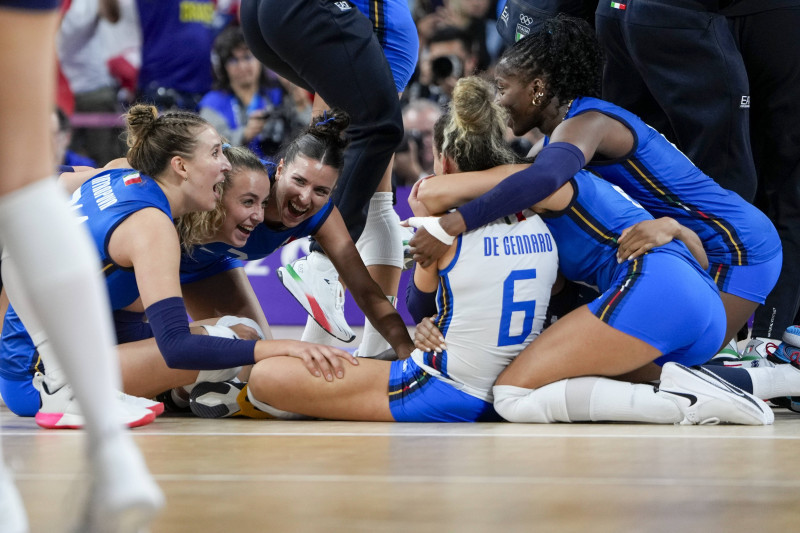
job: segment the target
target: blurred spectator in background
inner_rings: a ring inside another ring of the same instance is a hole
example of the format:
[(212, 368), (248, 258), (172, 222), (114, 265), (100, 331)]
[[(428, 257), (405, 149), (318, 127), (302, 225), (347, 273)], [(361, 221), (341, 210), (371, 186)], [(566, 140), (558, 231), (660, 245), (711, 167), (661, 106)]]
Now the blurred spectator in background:
[(412, 186), (418, 179), (433, 174), (433, 127), (443, 112), (443, 108), (430, 100), (418, 99), (410, 102), (403, 109), (404, 139), (400, 147), (396, 150), (393, 170), (397, 186)]
[(307, 125), (310, 118), (310, 100), (306, 98), (307, 115), (298, 112), (296, 104), (302, 105), (302, 100), (296, 102), (295, 95), (290, 95), (274, 74), (268, 81), (266, 70), (249, 49), (239, 26), (228, 26), (215, 40), (212, 58), (216, 74), (215, 89), (206, 94), (199, 103), (200, 114), (207, 120), (233, 145), (246, 146), (262, 158), (270, 158), (278, 152), (285, 139), (290, 139)]
[(495, 29), (494, 10), (494, 0), (443, 0), (443, 2), (429, 2), (427, 6), (420, 5), (417, 9), (415, 14), (421, 46), (425, 47), (433, 38), (436, 33), (443, 28), (454, 27), (463, 31), (469, 36), (476, 59), (476, 68), (480, 71), (487, 70), (498, 57), (503, 44)]
[[(115, 113), (119, 111), (117, 96), (118, 86), (107, 65), (108, 51), (112, 36), (102, 30), (101, 22), (116, 23), (120, 18), (120, 5), (118, 0), (72, 0), (61, 22), (58, 41), (58, 52), (61, 68), (73, 93), (75, 113)], [(124, 146), (118, 137), (121, 130), (115, 130), (111, 120), (104, 124), (100, 122), (89, 128), (77, 127), (72, 136), (71, 151), (103, 164), (124, 153)]]
[(198, 110), (199, 100), (212, 88), (212, 75), (211, 52), (215, 38), (221, 30), (231, 22), (238, 3), (219, 0), (137, 0), (137, 4), (142, 34), (142, 53), (138, 84), (138, 100), (154, 104), (162, 110), (171, 109)]
[(53, 168), (55, 169), (62, 165), (71, 166), (83, 166), (95, 168), (99, 166), (96, 161), (88, 157), (70, 150), (69, 147), (73, 134), (69, 119), (64, 111), (56, 107), (52, 116), (52, 136), (54, 152), (54, 163)]

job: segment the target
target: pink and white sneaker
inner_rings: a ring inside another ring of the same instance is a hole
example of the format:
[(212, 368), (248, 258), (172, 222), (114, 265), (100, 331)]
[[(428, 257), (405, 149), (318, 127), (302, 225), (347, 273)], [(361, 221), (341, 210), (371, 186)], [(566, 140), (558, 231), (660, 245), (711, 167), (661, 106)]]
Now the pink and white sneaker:
[[(82, 429), (85, 423), (78, 404), (73, 395), (71, 388), (68, 384), (64, 384), (53, 391), (47, 381), (46, 376), (40, 373), (36, 373), (33, 379), (33, 385), (40, 393), (42, 405), (35, 416), (36, 423), (41, 427), (48, 429)], [(132, 428), (147, 425), (155, 419), (156, 415), (153, 409), (134, 404), (121, 399), (117, 402), (117, 408), (122, 424)], [(163, 405), (158, 402), (150, 402), (160, 404), (163, 413)], [(158, 409), (158, 405), (152, 405), (153, 408)]]

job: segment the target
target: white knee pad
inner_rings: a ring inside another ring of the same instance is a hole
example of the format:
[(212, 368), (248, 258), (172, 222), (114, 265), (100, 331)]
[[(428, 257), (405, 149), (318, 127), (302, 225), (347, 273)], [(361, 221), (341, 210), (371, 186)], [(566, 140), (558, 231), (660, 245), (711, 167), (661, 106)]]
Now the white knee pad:
[(371, 198), (366, 222), (364, 230), (357, 242), (356, 246), (366, 266), (379, 265), (386, 265), (403, 268), (403, 231), (400, 225), (400, 219), (392, 205), (392, 192), (376, 192)]
[(311, 417), (278, 409), (258, 400), (253, 397), (251, 389), (248, 386), (247, 391), (247, 395), (248, 399), (256, 408), (273, 416), (278, 419), (289, 420), (300, 420), (311, 419)]
[(507, 385), (497, 385), (493, 387), (494, 403), (495, 410), (505, 419), (511, 422), (536, 423), (571, 422), (567, 413), (565, 394), (566, 390), (566, 379), (535, 389), (529, 389)]
[(240, 324), (247, 326), (255, 330), (261, 340), (265, 340), (265, 334), (258, 324), (250, 318), (227, 315), (222, 317), (217, 321), (216, 326), (223, 326), (228, 327)]

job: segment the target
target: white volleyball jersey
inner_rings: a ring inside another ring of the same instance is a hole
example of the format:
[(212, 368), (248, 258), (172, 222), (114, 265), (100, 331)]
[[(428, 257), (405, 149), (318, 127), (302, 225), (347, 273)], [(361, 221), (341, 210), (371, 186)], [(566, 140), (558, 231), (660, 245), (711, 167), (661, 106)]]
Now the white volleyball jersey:
[(412, 357), (426, 372), (451, 383), (460, 390), (487, 401), (492, 402), (491, 388), (498, 375), (542, 330), (552, 287), (556, 279), (558, 267), (558, 252), (550, 231), (539, 216), (529, 210), (514, 217), (506, 217), (460, 236), (455, 256), (449, 265), (440, 271), (435, 322), (445, 337), (447, 350), (442, 353), (414, 351)]

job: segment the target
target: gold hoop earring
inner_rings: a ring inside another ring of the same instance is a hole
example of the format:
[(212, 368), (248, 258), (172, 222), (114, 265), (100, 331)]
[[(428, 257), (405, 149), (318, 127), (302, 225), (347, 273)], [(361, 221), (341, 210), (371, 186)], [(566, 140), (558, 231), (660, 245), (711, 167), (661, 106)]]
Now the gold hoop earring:
[(544, 96), (544, 93), (540, 92), (541, 93), (537, 93), (532, 101), (532, 105), (539, 107), (542, 103), (542, 100)]

